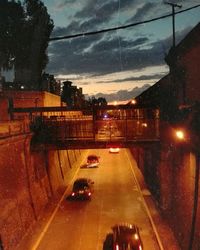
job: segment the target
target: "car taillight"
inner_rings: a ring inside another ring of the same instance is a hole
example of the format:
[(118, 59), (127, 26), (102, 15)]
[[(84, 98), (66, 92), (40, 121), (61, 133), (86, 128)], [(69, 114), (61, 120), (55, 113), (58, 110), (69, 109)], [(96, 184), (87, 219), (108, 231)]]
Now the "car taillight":
[(118, 244), (115, 246), (115, 250), (119, 250), (119, 246)]
[(75, 193), (73, 191), (72, 196), (75, 196)]
[(91, 192), (90, 193), (89, 191), (88, 196), (91, 196)]
[(142, 246), (140, 244), (139, 246), (139, 250), (142, 250)]

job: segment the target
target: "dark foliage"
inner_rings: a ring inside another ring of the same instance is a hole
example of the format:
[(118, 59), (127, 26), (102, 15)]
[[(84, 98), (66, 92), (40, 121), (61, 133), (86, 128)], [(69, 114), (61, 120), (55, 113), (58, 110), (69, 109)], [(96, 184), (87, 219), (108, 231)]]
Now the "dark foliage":
[(16, 82), (20, 82), (29, 87), (31, 84), (33, 89), (39, 89), (42, 73), (48, 62), (47, 50), (49, 38), (54, 26), (45, 6), (40, 0), (25, 0), (23, 5), (19, 2), (4, 0), (0, 2), (0, 32), (2, 35), (0, 38), (0, 69), (4, 69), (8, 70), (14, 66), (16, 73)]

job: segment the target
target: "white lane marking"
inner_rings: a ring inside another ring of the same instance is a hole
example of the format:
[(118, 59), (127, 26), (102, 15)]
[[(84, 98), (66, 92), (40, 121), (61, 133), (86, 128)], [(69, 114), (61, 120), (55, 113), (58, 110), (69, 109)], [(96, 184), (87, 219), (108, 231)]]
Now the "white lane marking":
[[(36, 250), (44, 236), (53, 220), (61, 204), (64, 199), (69, 188), (75, 177), (76, 177), (79, 170), (79, 169), (78, 167), (70, 183), (66, 189), (64, 193), (61, 198), (52, 214), (49, 219), (47, 223), (41, 233), (34, 245), (31, 249), (34, 250)], [(81, 162), (81, 166), (83, 163), (84, 160), (85, 162), (85, 157), (84, 157)]]
[(139, 192), (141, 196), (141, 199), (142, 201), (148, 216), (154, 232), (160, 249), (163, 250), (164, 250), (164, 247), (163, 246), (159, 235), (154, 222), (148, 207), (143, 196), (142, 191), (138, 182), (134, 171), (132, 167), (132, 164), (130, 160), (129, 156), (127, 152), (127, 151), (126, 149), (126, 154), (128, 159), (131, 170), (133, 174), (134, 179), (137, 187), (138, 187)]

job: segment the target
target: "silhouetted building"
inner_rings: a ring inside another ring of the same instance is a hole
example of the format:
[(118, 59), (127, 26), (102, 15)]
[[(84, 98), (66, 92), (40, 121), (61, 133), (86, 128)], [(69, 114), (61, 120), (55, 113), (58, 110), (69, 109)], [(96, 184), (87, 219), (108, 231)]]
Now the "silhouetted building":
[(85, 100), (84, 95), (82, 93), (82, 88), (77, 88), (77, 86), (72, 86), (73, 83), (70, 81), (67, 81), (63, 82), (63, 87), (62, 91), (61, 100), (67, 104), (67, 106), (72, 107), (78, 108), (82, 108), (84, 106)]
[[(19, 82), (13, 81), (15, 82), (8, 82), (2, 81), (2, 89), (5, 90), (15, 90), (20, 91), (18, 90), (33, 91), (44, 91), (49, 92), (56, 95), (60, 96), (61, 94), (61, 85), (60, 81), (56, 80), (54, 77), (54, 75), (49, 75), (51, 74), (44, 73), (42, 77), (41, 84), (40, 88), (38, 89), (33, 90), (31, 87), (31, 86), (26, 85)], [(0, 82), (1, 84), (1, 79)]]
[(42, 91), (46, 91), (60, 96), (61, 94), (61, 85), (60, 81), (56, 80), (54, 77), (54, 75), (49, 75), (51, 74), (44, 73), (42, 77)]
[(169, 66), (170, 70), (169, 74), (164, 77), (148, 89), (141, 94), (135, 98), (137, 103), (151, 107), (156, 106), (160, 108), (161, 112), (161, 118), (165, 120), (171, 121), (175, 121), (180, 118), (177, 113), (179, 112), (180, 108), (189, 107), (193, 105), (200, 100), (200, 75), (199, 71), (200, 67), (200, 23), (189, 32), (186, 36), (176, 47), (172, 47), (169, 52), (165, 59)]
[(176, 98), (178, 106), (183, 105), (193, 105), (195, 102), (200, 100), (200, 71), (199, 73), (200, 65), (200, 23), (195, 26), (179, 44), (175, 48), (171, 48), (168, 54), (165, 59), (170, 68), (171, 81), (173, 81), (173, 88), (172, 90), (174, 94), (174, 98)]
[[(170, 73), (136, 98), (136, 102), (150, 107), (157, 105), (160, 110), (160, 154), (155, 155), (154, 159), (160, 159), (157, 169), (153, 171), (150, 167), (150, 162), (147, 151), (148, 162), (143, 166), (145, 174), (149, 172), (152, 179), (152, 173), (159, 173), (158, 179), (160, 187), (160, 202), (163, 212), (172, 228), (175, 235), (180, 245), (180, 249), (199, 249), (200, 229), (200, 207), (198, 190), (200, 189), (199, 177), (200, 133), (199, 135), (200, 121), (200, 106), (199, 102), (200, 98), (200, 22), (186, 36), (176, 47), (171, 48), (165, 59), (170, 69)], [(183, 132), (183, 138), (178, 140), (177, 131)], [(156, 167), (156, 162), (151, 165)], [(147, 164), (148, 168), (144, 168)], [(153, 178), (154, 182), (157, 179)]]

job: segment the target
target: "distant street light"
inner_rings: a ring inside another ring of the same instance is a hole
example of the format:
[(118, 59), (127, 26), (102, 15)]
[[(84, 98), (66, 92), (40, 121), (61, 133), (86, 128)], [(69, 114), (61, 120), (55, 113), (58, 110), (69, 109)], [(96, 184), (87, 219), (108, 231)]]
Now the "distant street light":
[(142, 127), (148, 127), (147, 123), (142, 123)]
[(136, 100), (134, 98), (131, 102), (131, 104), (136, 104)]

